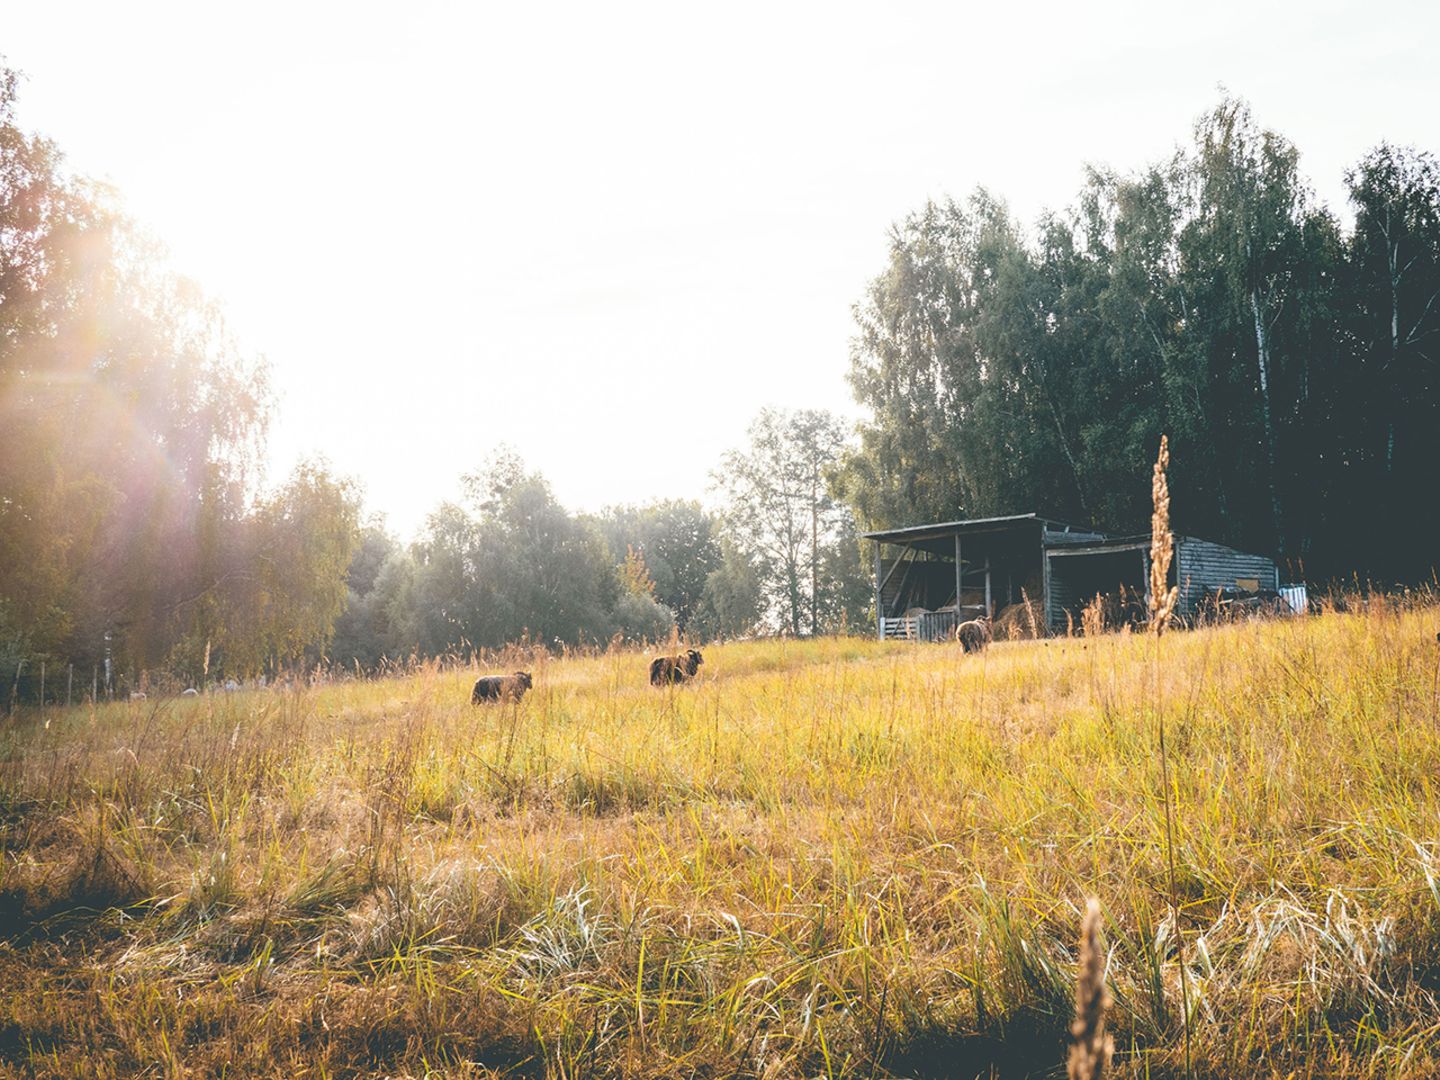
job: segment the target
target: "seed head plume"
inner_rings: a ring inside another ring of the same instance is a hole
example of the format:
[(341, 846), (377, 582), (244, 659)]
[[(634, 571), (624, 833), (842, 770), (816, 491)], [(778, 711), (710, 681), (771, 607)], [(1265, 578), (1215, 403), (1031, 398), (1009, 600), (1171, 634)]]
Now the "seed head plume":
[(1079, 966), (1076, 983), (1076, 1016), (1071, 1026), (1072, 1041), (1067, 1062), (1067, 1080), (1100, 1080), (1113, 1052), (1113, 1040), (1104, 1030), (1105, 1014), (1111, 1003), (1104, 982), (1105, 959), (1101, 936), (1101, 914), (1097, 901), (1092, 897), (1088, 902), (1081, 928)]
[(1168, 586), (1169, 569), (1173, 554), (1173, 540), (1169, 520), (1169, 497), (1166, 473), (1169, 464), (1168, 437), (1162, 434), (1152, 482), (1152, 539), (1150, 565), (1150, 629), (1157, 635), (1162, 634), (1171, 619), (1178, 597), (1178, 586)]

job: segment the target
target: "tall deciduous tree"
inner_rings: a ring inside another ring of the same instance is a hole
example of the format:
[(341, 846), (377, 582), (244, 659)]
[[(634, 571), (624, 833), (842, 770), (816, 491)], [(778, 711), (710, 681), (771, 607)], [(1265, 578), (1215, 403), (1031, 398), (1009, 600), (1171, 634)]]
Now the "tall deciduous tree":
[(19, 130), (14, 119), (15, 76), (0, 68), (0, 564), (0, 616), (33, 652), (82, 661), (100, 656), (105, 641), (112, 641), (120, 664), (141, 667), (163, 661), (180, 640), (196, 635), (232, 569), (228, 564), (252, 496), (269, 403), (264, 368), (238, 352), (214, 306), (191, 284), (163, 272), (152, 246), (127, 222), (105, 190), (68, 176), (52, 143)]
[(1286, 519), (1280, 440), (1293, 423), (1294, 386), (1303, 358), (1294, 346), (1294, 324), (1303, 304), (1305, 238), (1310, 198), (1298, 174), (1298, 152), (1278, 134), (1257, 128), (1245, 104), (1229, 98), (1207, 115), (1197, 127), (1194, 165), (1195, 205), (1181, 238), (1188, 286), (1197, 299), (1211, 349), (1212, 364), (1233, 392), (1224, 403), (1230, 409), (1245, 412), (1248, 398), (1258, 419), (1257, 453), (1249, 458), (1249, 438), (1230, 443), (1262, 479), (1265, 510), (1251, 512), (1253, 538), (1273, 547), (1284, 547)]
[(346, 572), (360, 543), (358, 494), (350, 482), (334, 477), (323, 464), (311, 461), (300, 464), (285, 485), (259, 502), (247, 521), (248, 547), (241, 572), (231, 577), (217, 635), (230, 665), (244, 671), (295, 664), (309, 651), (324, 651), (347, 599)]
[(1354, 492), (1354, 502), (1405, 549), (1393, 553), (1397, 568), (1423, 562), (1440, 525), (1440, 505), (1421, 494), (1434, 486), (1436, 463), (1440, 461), (1440, 167), (1432, 155), (1382, 144), (1365, 157), (1347, 176), (1355, 220), (1348, 261), (1355, 338), (1358, 351), (1357, 376), (1345, 397), (1350, 407), (1362, 409), (1365, 423), (1352, 459), (1363, 481)]
[(1304, 182), (1295, 146), (1255, 123), (1245, 103), (1226, 98), (1198, 121), (1190, 147), (1135, 175), (1092, 170), (1072, 209), (1045, 215), (1033, 232), (1016, 228), (998, 201), (983, 191), (965, 201), (928, 205), (896, 227), (888, 262), (857, 308), (850, 381), (868, 415), (839, 475), (839, 489), (868, 527), (1033, 510), (1118, 530), (1137, 529), (1146, 517), (1145, 465), (1162, 431), (1171, 435), (1177, 527), (1249, 548), (1280, 553), (1323, 575), (1360, 570), (1412, 578), (1426, 576), (1436, 557), (1423, 541), (1440, 521), (1432, 500), (1418, 499), (1440, 450), (1435, 341), (1440, 338), (1440, 208), (1436, 166), (1429, 155), (1382, 145), (1348, 174), (1356, 225), (1349, 234)]
[(731, 540), (721, 537), (721, 563), (707, 577), (706, 585), (690, 628), (698, 636), (708, 639), (740, 638), (760, 631), (764, 604), (761, 577), (754, 560)]
[(824, 590), (833, 584), (820, 576), (825, 553), (843, 532), (849, 521), (849, 511), (829, 493), (828, 478), (839, 459), (844, 442), (844, 429), (835, 417), (823, 411), (763, 409), (749, 426), (747, 447), (726, 453), (713, 481), (725, 500), (725, 517), (731, 537), (757, 566), (764, 596), (775, 620), (793, 634), (820, 632)]
[(681, 628), (685, 629), (699, 606), (709, 575), (720, 567), (721, 557), (717, 524), (698, 502), (691, 500), (667, 500), (636, 507), (612, 507), (595, 519), (609, 546), (612, 559), (618, 563), (625, 559), (632, 549), (639, 554), (654, 585), (654, 597), (673, 612)]

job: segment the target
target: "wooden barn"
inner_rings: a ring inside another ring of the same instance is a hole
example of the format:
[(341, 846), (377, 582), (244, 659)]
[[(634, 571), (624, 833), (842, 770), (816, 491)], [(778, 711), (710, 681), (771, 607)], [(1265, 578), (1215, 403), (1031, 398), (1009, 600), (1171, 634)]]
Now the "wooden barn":
[[(1080, 626), (1082, 609), (1098, 594), (1138, 614), (1148, 599), (1150, 537), (1110, 535), (1032, 514), (945, 522), (864, 534), (875, 543), (875, 596), (879, 637), (931, 641), (947, 639), (959, 622), (982, 615), (1022, 621), (1021, 630), (1033, 635), (1063, 633), (1071, 622)], [(1175, 535), (1175, 555), (1170, 569), (1171, 583), (1180, 586), (1177, 614), (1192, 615), (1206, 598), (1221, 594), (1276, 593), (1280, 587), (1280, 570), (1273, 559), (1197, 538)]]

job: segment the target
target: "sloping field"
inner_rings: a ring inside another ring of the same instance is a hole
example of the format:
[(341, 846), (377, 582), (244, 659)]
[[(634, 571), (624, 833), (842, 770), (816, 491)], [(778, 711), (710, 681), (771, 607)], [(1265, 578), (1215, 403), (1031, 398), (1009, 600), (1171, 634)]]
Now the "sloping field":
[(425, 672), (411, 679), (24, 714), (0, 729), (0, 1071), (10, 1075), (485, 1075), (1024, 1076), (1062, 1073), (1080, 910), (1092, 894), (1106, 913), (1117, 1075), (1184, 1075), (1181, 974), (1167, 857), (1158, 720), (1164, 718), (1174, 796), (1175, 870), (1197, 1076), (1440, 1074), (1440, 723), (1436, 693), (1440, 607), (1372, 605), (1364, 612), (1145, 637), (1002, 644), (968, 658), (955, 648), (844, 640), (709, 647), (697, 685), (652, 690), (642, 654), (531, 661), (536, 689), (519, 705), (469, 705), (470, 672)]

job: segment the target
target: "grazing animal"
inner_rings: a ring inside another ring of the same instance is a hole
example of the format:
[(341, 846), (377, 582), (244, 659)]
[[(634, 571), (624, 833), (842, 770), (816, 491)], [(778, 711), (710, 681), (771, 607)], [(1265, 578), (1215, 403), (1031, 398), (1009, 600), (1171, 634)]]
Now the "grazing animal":
[(472, 705), (488, 701), (513, 701), (518, 702), (533, 685), (531, 673), (518, 671), (509, 676), (484, 676), (477, 680), (472, 691)]
[(695, 649), (691, 649), (686, 653), (673, 656), (655, 657), (650, 664), (650, 683), (655, 686), (682, 683), (694, 677), (703, 661), (702, 653)]
[(991, 632), (989, 619), (983, 618), (967, 621), (959, 624), (955, 631), (955, 640), (959, 642), (966, 653), (981, 651), (985, 649), (991, 640)]

